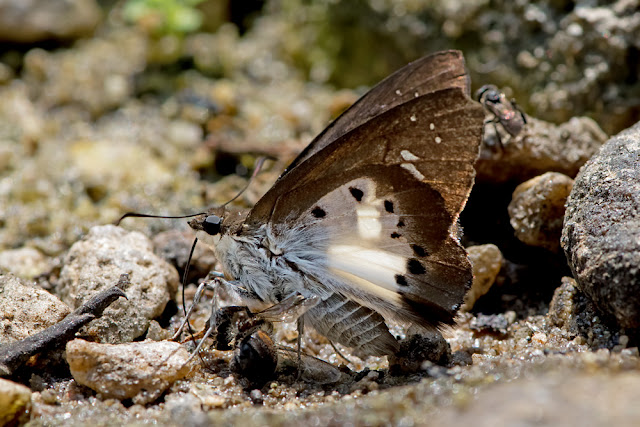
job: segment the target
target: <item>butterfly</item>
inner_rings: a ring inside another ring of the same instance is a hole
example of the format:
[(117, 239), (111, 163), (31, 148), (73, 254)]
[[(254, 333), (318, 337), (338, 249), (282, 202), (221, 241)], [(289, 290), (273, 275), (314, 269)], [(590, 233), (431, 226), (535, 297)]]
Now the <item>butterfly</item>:
[(453, 324), (455, 315), (472, 280), (471, 264), (459, 239), (458, 217), (465, 204), (474, 181), (474, 164), (479, 152), (484, 116), (482, 106), (468, 97), (470, 84), (461, 51), (443, 51), (424, 57), (400, 69), (373, 88), (333, 122), (303, 150), (252, 209), (241, 211), (224, 206), (212, 208), (188, 222), (200, 238), (211, 246), (222, 268), (217, 280), (236, 294), (253, 310), (276, 306), (296, 295), (306, 301), (298, 319), (300, 325), (310, 325), (332, 342), (356, 349), (363, 355), (392, 355), (398, 350), (398, 343), (387, 327), (387, 320), (406, 322), (425, 328), (435, 328)]

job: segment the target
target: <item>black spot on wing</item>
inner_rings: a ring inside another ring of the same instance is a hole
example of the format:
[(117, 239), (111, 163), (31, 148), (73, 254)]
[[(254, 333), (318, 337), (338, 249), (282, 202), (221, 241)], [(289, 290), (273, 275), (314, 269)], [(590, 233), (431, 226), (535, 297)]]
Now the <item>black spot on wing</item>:
[(390, 200), (385, 200), (384, 205), (385, 206), (385, 210), (389, 213), (394, 213), (394, 207), (393, 202), (389, 201)]
[(411, 247), (412, 248), (414, 253), (416, 256), (423, 257), (428, 256), (428, 252), (421, 246), (414, 244), (412, 244)]
[(391, 234), (390, 237), (396, 239), (402, 236), (399, 233), (395, 232)]
[(359, 202), (361, 201), (364, 195), (363, 191), (359, 189), (354, 187), (350, 187), (349, 190), (354, 198)]
[(403, 227), (405, 226), (405, 222), (402, 220), (401, 220), (397, 223), (397, 227)]
[(425, 267), (416, 259), (413, 258), (409, 260), (407, 264), (407, 268), (409, 272), (415, 275), (420, 275), (425, 273), (426, 271)]
[(326, 212), (321, 208), (316, 206), (311, 212), (314, 217), (317, 218), (322, 218), (326, 216)]
[(403, 286), (407, 286), (408, 284), (406, 279), (403, 275), (397, 274), (395, 276), (395, 280), (398, 285)]

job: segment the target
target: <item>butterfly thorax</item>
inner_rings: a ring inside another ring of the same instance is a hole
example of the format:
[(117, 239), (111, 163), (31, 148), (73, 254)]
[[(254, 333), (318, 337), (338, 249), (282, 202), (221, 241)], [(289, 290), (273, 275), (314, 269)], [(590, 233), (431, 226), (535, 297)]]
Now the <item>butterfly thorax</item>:
[[(252, 309), (263, 309), (275, 304), (295, 293), (310, 297), (330, 294), (316, 278), (314, 271), (320, 272), (325, 266), (326, 243), (317, 231), (281, 228), (277, 229), (267, 225), (252, 226), (244, 222), (245, 212), (231, 212), (217, 208), (189, 223), (198, 232), (198, 238), (208, 244), (213, 250), (226, 278), (237, 283), (243, 297)], [(213, 235), (207, 232), (205, 222), (209, 216), (221, 217), (220, 231)]]

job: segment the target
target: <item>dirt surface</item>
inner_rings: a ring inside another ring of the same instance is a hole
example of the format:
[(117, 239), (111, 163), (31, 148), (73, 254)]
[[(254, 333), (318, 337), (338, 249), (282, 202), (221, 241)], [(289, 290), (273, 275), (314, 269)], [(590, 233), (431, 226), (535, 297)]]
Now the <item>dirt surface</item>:
[[(513, 190), (525, 180), (550, 171), (572, 175), (608, 138), (600, 128), (616, 133), (637, 121), (639, 77), (623, 73), (639, 48), (628, 34), (639, 26), (637, 1), (620, 1), (611, 6), (593, 6), (591, 2), (554, 2), (554, 7), (527, 2), (491, 8), (481, 2), (464, 9), (461, 2), (358, 2), (355, 6), (320, 1), (314, 6), (274, 0), (254, 9), (236, 10), (231, 2), (217, 8), (203, 2), (204, 24), (198, 32), (158, 29), (152, 18), (126, 21), (122, 2), (102, 11), (102, 20), (90, 37), (73, 40), (49, 37), (30, 44), (9, 44), (0, 53), (0, 272), (0, 303), (21, 308), (20, 317), (33, 315), (18, 327), (10, 311), (2, 311), (0, 343), (11, 342), (49, 326), (103, 285), (113, 285), (120, 272), (141, 272), (131, 299), (106, 310), (100, 322), (81, 331), (78, 338), (100, 342), (101, 331), (109, 331), (112, 345), (130, 345), (170, 339), (185, 315), (177, 278), (182, 276), (193, 236), (184, 220), (127, 218), (120, 229), (109, 226), (127, 211), (175, 215), (195, 213), (230, 200), (246, 183), (258, 155), (272, 157), (235, 204), (250, 208), (305, 145), (365, 90), (363, 86), (415, 58), (440, 49), (463, 49), (475, 89), (487, 83), (511, 87), (532, 125), (513, 138), (489, 123), (481, 155), (481, 177), (461, 218), (467, 245), (494, 244), (488, 266), (473, 266), (495, 282), (487, 291), (487, 283), (459, 315), (458, 326), (444, 332), (450, 350), (444, 367), (427, 361), (413, 374), (394, 374), (385, 358), (361, 358), (341, 346), (342, 359), (326, 339), (310, 330), (302, 337), (308, 376), (297, 377), (295, 352), (279, 348), (277, 377), (262, 384), (251, 383), (233, 370), (234, 351), (211, 350), (189, 362), (190, 369), (162, 383), (165, 391), (121, 400), (79, 384), (70, 372), (64, 348), (34, 358), (0, 385), (0, 404), (7, 395), (15, 405), (0, 405), (0, 421), (32, 425), (248, 425), (500, 425), (637, 425), (640, 362), (636, 337), (602, 314), (576, 286), (562, 252), (526, 245), (515, 237), (507, 211)], [(216, 261), (199, 247), (186, 293), (188, 306), (193, 298), (197, 282)], [(280, 347), (296, 348), (296, 324), (278, 323), (272, 340)], [(211, 294), (207, 292), (192, 317), (194, 331), (203, 330), (210, 313)], [(24, 306), (29, 293), (40, 301), (45, 291), (58, 307), (46, 320), (46, 305)], [(403, 325), (391, 325), (394, 334), (403, 338), (409, 331)], [(364, 22), (379, 22), (376, 31), (367, 31)], [(566, 124), (537, 120), (542, 114)], [(151, 362), (140, 374), (148, 381)], [(17, 296), (5, 289), (28, 289)]]

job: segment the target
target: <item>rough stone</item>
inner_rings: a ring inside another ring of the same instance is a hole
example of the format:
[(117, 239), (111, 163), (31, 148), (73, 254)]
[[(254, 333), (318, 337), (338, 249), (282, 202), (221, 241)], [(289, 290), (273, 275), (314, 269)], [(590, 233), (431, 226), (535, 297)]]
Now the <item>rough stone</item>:
[[(312, 79), (323, 81), (329, 78), (343, 86), (352, 87), (365, 83), (371, 84), (396, 68), (426, 52), (439, 50), (444, 46), (463, 46), (472, 81), (477, 87), (489, 83), (514, 89), (512, 93), (526, 112), (546, 120), (561, 122), (577, 115), (593, 116), (610, 133), (617, 132), (632, 123), (638, 112), (636, 52), (640, 46), (640, 16), (637, 12), (638, 0), (618, 0), (610, 2), (596, 2), (588, 0), (539, 2), (533, 0), (492, 2), (436, 0), (428, 1), (399, 0), (392, 2), (362, 1), (347, 9), (340, 3), (330, 2), (310, 5), (302, 0), (290, 1), (277, 13), (284, 14), (285, 27), (294, 30), (299, 42), (290, 45), (299, 61), (306, 62)], [(474, 48), (468, 48), (468, 40), (475, 40)]]
[(570, 338), (581, 337), (586, 344), (593, 349), (600, 348), (613, 348), (620, 343), (620, 335), (617, 330), (612, 330), (608, 325), (604, 324), (590, 298), (578, 288), (575, 279), (568, 277), (563, 277), (561, 286), (556, 289), (549, 305), (549, 310), (547, 316), (551, 325), (557, 326), (568, 332)]
[(10, 274), (4, 274), (0, 272), (0, 344), (13, 342), (21, 340), (54, 324), (61, 320), (71, 312), (71, 308), (61, 301), (57, 297), (42, 289), (29, 285), (22, 280)]
[(8, 271), (17, 276), (26, 279), (32, 279), (48, 271), (50, 267), (48, 260), (41, 252), (34, 248), (26, 247), (17, 249), (13, 249), (0, 252), (0, 270)]
[(558, 125), (527, 116), (527, 123), (522, 131), (515, 137), (502, 137), (502, 149), (499, 145), (496, 132), (500, 124), (486, 124), (484, 128), (483, 143), (479, 159), (476, 164), (477, 182), (498, 183), (510, 181), (521, 182), (549, 171), (559, 172), (572, 177), (578, 173), (579, 169), (590, 157), (594, 155), (608, 137), (592, 119), (585, 117), (572, 118), (568, 122)]
[(526, 244), (545, 248), (553, 252), (559, 252), (566, 201), (573, 185), (573, 180), (567, 176), (556, 172), (548, 172), (521, 184), (515, 189), (512, 200), (508, 207), (510, 222), (518, 239)]
[(28, 412), (31, 406), (31, 390), (26, 386), (4, 379), (0, 379), (0, 425), (6, 426), (17, 425), (22, 425), (29, 419)]
[[(24, 78), (36, 99), (48, 107), (75, 104), (95, 115), (99, 115), (111, 109), (121, 106), (134, 93), (133, 77), (143, 70), (146, 64), (146, 41), (135, 32), (118, 31), (102, 39), (93, 39), (81, 42), (73, 51), (65, 50), (50, 52), (37, 48), (29, 51), (24, 57)], [(117, 58), (117, 60), (105, 60), (108, 58)]]
[[(463, 411), (458, 405), (443, 411), (429, 421), (429, 425), (440, 426), (463, 425), (486, 426), (510, 425), (517, 426), (535, 425), (541, 426), (578, 425), (609, 425), (632, 426), (640, 415), (640, 406), (635, 404), (637, 395), (640, 390), (640, 375), (636, 372), (627, 372), (614, 375), (595, 374), (597, 375), (581, 374), (555, 375), (551, 374), (528, 376), (512, 382), (499, 384), (485, 390), (476, 399), (467, 401)], [(594, 394), (600, 397), (593, 400)]]
[(448, 365), (451, 361), (451, 348), (440, 332), (436, 330), (432, 330), (410, 335), (400, 343), (400, 349), (397, 354), (390, 356), (389, 362), (391, 371), (395, 374), (418, 372), (430, 363), (425, 364), (425, 361), (442, 366)]
[(30, 43), (54, 39), (64, 40), (77, 38), (83, 36), (90, 35), (101, 19), (101, 11), (95, 0), (5, 0), (0, 3), (0, 40), (9, 42)]
[(576, 179), (570, 196), (568, 200), (562, 237), (562, 246), (579, 287), (588, 295), (599, 309), (610, 317), (614, 317), (621, 326), (627, 328), (640, 328), (640, 229), (640, 132), (640, 122), (632, 127), (611, 138), (593, 158), (585, 165)]
[(486, 294), (494, 283), (502, 267), (504, 260), (503, 256), (499, 248), (493, 244), (486, 244), (484, 245), (470, 246), (467, 249), (473, 270), (473, 282), (471, 287), (465, 296), (464, 303), (461, 310), (468, 311), (472, 309), (477, 299)]
[(132, 398), (135, 404), (144, 404), (155, 401), (172, 383), (188, 374), (190, 367), (187, 363), (190, 356), (187, 350), (178, 343), (166, 341), (159, 342), (149, 341), (115, 345), (94, 343), (78, 339), (68, 342), (65, 355), (72, 374), (76, 382), (97, 391), (105, 398), (127, 399)]
[(179, 280), (175, 269), (153, 253), (152, 244), (145, 236), (137, 232), (128, 232), (121, 228), (110, 225), (93, 227), (83, 239), (72, 246), (67, 255), (61, 274), (57, 292), (64, 301), (76, 308), (95, 293), (113, 285), (123, 273), (128, 273), (132, 284), (124, 290), (129, 300), (118, 300), (105, 310), (103, 317), (94, 321), (82, 330), (94, 340), (113, 343), (128, 342), (144, 334), (148, 328), (150, 320), (161, 315), (167, 303), (177, 290)]
[[(193, 231), (170, 230), (168, 231), (159, 233), (153, 238), (153, 242), (156, 254), (164, 259), (175, 267), (178, 271), (182, 279), (184, 272), (195, 236)], [(201, 243), (196, 245), (189, 268), (189, 275), (187, 283), (193, 283), (198, 278), (205, 277), (210, 271), (214, 270), (216, 259), (214, 253), (206, 246)]]
[(479, 313), (470, 320), (469, 324), (469, 328), (474, 331), (485, 333), (490, 333), (502, 335), (507, 335), (509, 326), (513, 324), (516, 320), (516, 313), (513, 311), (507, 311), (506, 313), (488, 314)]

